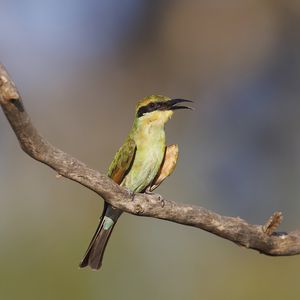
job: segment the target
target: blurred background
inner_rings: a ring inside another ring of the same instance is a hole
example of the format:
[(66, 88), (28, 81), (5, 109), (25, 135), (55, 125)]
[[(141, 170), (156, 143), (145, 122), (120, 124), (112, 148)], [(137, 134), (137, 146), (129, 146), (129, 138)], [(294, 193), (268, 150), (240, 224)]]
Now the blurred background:
[[(291, 230), (300, 227), (300, 84), (300, 2), (293, 0), (210, 1), (106, 0), (46, 0), (0, 1), (0, 61), (5, 64), (22, 94), (26, 108), (40, 132), (55, 145), (87, 163), (91, 167), (105, 172), (131, 127), (136, 101), (146, 95), (159, 94), (195, 100), (195, 112), (179, 111), (166, 127), (168, 143), (179, 143), (180, 157), (175, 173), (157, 190), (165, 197), (206, 207), (224, 215), (239, 216), (252, 223), (263, 224), (275, 210), (283, 211), (285, 219), (279, 230)], [(96, 194), (64, 178), (57, 179), (51, 169), (33, 160), (20, 150), (16, 139), (5, 117), (0, 113), (0, 299), (7, 299), (267, 299), (298, 299), (300, 295), (299, 276), (300, 256), (276, 258), (264, 256), (197, 229), (152, 219), (123, 215), (108, 246), (101, 271), (79, 270), (78, 266), (97, 224), (104, 203)]]

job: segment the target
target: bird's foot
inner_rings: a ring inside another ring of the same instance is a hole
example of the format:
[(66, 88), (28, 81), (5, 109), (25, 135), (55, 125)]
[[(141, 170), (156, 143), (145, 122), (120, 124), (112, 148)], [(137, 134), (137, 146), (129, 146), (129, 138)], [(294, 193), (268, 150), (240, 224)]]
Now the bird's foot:
[(125, 187), (124, 188), (127, 192), (129, 195), (131, 199), (131, 201), (134, 201), (135, 193), (131, 190)]
[(157, 198), (157, 199), (160, 203), (162, 208), (165, 206), (165, 202), (163, 196), (162, 196), (159, 194), (152, 192), (150, 188), (148, 188), (145, 190), (145, 194), (150, 195), (151, 195)]

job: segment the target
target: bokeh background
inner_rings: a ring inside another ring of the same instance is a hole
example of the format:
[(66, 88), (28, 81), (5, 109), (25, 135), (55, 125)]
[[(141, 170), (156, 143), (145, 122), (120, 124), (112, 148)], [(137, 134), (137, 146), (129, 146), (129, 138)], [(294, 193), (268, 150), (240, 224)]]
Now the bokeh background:
[[(40, 132), (55, 145), (84, 161), (90, 166), (105, 172), (131, 126), (136, 100), (150, 94), (161, 94), (195, 100), (195, 112), (180, 111), (166, 126), (168, 142), (180, 144), (180, 159), (175, 173), (158, 190), (165, 197), (210, 208), (222, 214), (242, 217), (252, 223), (262, 224), (276, 210), (283, 211), (285, 219), (279, 230), (290, 230), (300, 227), (300, 19), (300, 2), (296, 0), (207, 1), (111, 0), (82, 0), (22, 1), (0, 1), (0, 61), (5, 64), (22, 94), (26, 108)], [(96, 227), (103, 203), (97, 195), (75, 183), (56, 177), (52, 170), (28, 157), (20, 150), (16, 139), (5, 118), (1, 112), (0, 124), (0, 299), (233, 299), (300, 299), (299, 277), (300, 257), (272, 258), (247, 250), (200, 230), (153, 219), (123, 215), (109, 243), (101, 272), (81, 270), (77, 267)]]

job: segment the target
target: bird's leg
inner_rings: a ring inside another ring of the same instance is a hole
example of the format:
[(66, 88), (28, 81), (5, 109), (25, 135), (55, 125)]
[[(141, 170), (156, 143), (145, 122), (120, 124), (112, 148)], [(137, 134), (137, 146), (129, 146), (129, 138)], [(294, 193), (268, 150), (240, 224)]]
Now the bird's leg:
[(162, 207), (166, 206), (165, 205), (165, 202), (163, 196), (162, 196), (159, 194), (155, 193), (151, 190), (151, 186), (150, 186), (146, 188), (145, 193), (146, 194), (154, 196), (158, 199), (159, 202), (160, 200), (161, 206)]

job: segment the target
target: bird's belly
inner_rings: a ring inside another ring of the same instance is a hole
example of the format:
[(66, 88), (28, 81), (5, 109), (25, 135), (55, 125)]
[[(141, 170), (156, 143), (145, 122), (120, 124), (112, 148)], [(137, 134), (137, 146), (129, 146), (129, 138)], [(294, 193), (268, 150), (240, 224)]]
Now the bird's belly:
[(140, 192), (149, 186), (154, 179), (158, 172), (162, 162), (164, 155), (165, 146), (164, 144), (153, 147), (153, 143), (152, 145), (146, 145), (143, 147), (137, 148), (133, 164), (129, 172), (125, 177), (121, 185), (131, 190), (136, 192)]

